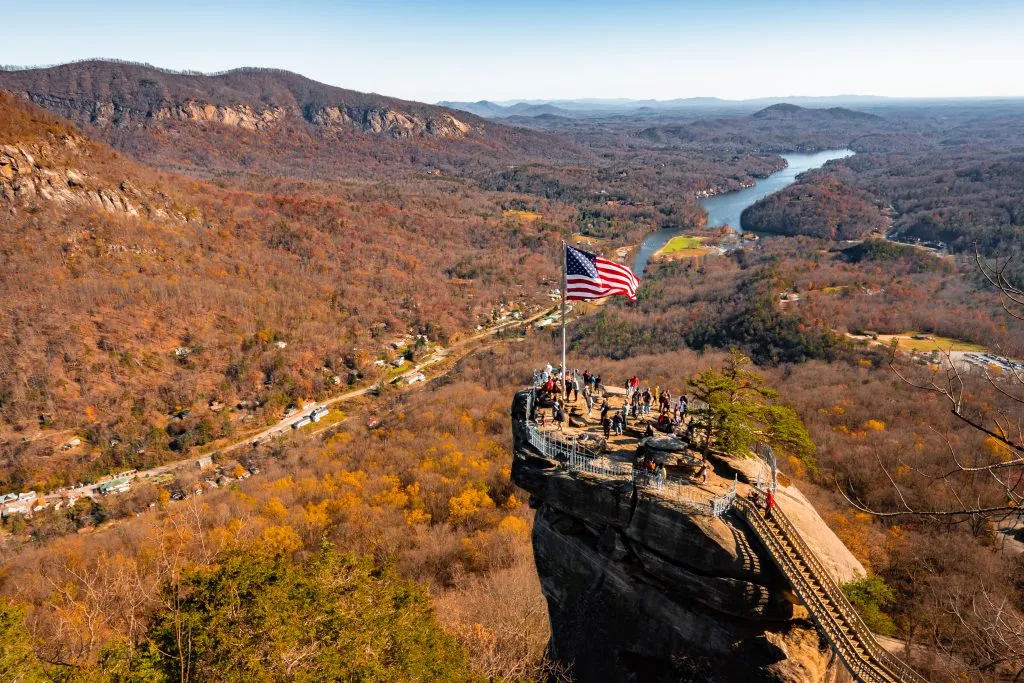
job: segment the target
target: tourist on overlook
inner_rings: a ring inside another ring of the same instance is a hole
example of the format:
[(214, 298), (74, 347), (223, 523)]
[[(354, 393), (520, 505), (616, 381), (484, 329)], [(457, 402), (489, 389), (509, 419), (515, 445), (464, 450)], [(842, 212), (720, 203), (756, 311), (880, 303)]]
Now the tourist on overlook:
[(583, 391), (584, 400), (586, 404), (588, 417), (591, 415), (593, 407), (593, 395), (588, 381), (584, 386)]
[(706, 483), (708, 478), (708, 465), (707, 461), (703, 461), (701, 465), (696, 474), (697, 477), (701, 483)]
[(602, 409), (602, 415), (601, 422), (604, 434), (606, 440), (610, 438), (611, 434), (611, 422), (607, 416), (607, 412)]
[(655, 474), (656, 487), (661, 490), (667, 477), (667, 471), (663, 462), (656, 467)]

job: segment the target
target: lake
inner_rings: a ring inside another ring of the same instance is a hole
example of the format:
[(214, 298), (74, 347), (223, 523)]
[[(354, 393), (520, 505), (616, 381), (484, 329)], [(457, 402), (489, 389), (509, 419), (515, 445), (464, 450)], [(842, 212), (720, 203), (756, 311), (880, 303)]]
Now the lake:
[[(800, 173), (823, 166), (828, 161), (852, 156), (854, 152), (848, 149), (838, 149), (809, 153), (794, 153), (780, 154), (788, 163), (786, 168), (757, 181), (753, 187), (698, 200), (698, 202), (708, 213), (707, 228), (728, 225), (738, 232), (741, 228), (740, 217), (743, 210), (757, 201), (792, 184)], [(649, 258), (674, 236), (687, 230), (666, 229), (653, 232), (643, 242), (637, 252), (633, 265), (634, 272), (641, 274), (648, 263)]]

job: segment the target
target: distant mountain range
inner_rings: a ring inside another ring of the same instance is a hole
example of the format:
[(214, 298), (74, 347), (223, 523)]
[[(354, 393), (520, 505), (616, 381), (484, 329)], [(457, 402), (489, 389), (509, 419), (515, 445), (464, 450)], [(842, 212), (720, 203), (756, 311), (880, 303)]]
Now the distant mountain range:
[(663, 100), (608, 99), (590, 98), (571, 100), (516, 100), (497, 102), (485, 100), (475, 102), (441, 101), (437, 105), (471, 113), (481, 117), (495, 119), (525, 116), (555, 115), (570, 118), (582, 118), (636, 114), (655, 114), (690, 111), (699, 112), (732, 110), (749, 112), (779, 104), (793, 104), (807, 108), (866, 107), (875, 108), (889, 105), (979, 102), (1013, 98), (961, 98), (917, 99), (862, 95), (838, 95), (821, 97), (805, 96), (776, 97), (733, 100), (714, 97), (698, 97)]

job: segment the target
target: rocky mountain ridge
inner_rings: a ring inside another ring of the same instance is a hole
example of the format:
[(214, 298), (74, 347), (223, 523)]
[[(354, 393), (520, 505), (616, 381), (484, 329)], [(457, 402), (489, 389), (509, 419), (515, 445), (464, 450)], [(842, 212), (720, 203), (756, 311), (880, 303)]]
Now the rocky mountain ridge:
[(147, 66), (115, 62), (90, 61), (47, 68), (0, 72), (0, 86), (81, 125), (122, 128), (150, 127), (171, 120), (221, 124), (253, 131), (266, 130), (289, 119), (331, 129), (349, 129), (368, 134), (402, 138), (417, 137), (443, 139), (464, 137), (476, 127), (443, 108), (331, 87), (285, 71), (254, 69), (241, 69), (217, 75), (176, 74)]

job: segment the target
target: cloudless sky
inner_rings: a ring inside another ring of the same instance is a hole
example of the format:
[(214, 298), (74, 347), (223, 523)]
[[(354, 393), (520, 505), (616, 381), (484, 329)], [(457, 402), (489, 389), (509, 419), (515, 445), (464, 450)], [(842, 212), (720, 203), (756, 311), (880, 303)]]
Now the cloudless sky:
[(186, 0), (170, 3), (49, 0), (7, 3), (3, 10), (4, 39), (0, 44), (0, 65), (51, 64), (92, 57), (114, 57), (169, 68), (213, 72), (243, 66), (281, 67), (336, 86), (424, 101), (599, 98), (752, 97), (851, 94), (916, 97), (943, 96), (1024, 96), (1024, 0), (864, 0), (853, 2), (821, 0), (591, 1), (493, 0), (269, 1), (259, 0), (212, 3)]

